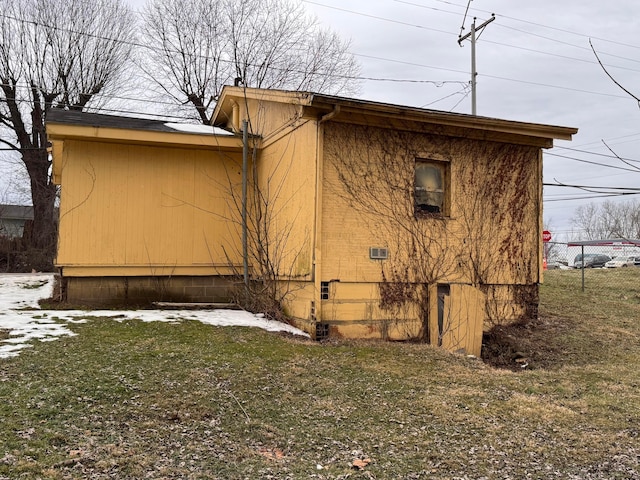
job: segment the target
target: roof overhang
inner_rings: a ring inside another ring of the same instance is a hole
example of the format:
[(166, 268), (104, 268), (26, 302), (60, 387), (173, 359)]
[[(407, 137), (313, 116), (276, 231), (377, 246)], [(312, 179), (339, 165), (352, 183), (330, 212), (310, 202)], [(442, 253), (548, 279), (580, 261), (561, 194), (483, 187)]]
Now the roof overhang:
[(238, 103), (244, 99), (285, 103), (300, 106), (305, 117), (314, 117), (318, 120), (367, 125), (476, 139), (528, 145), (545, 148), (553, 148), (553, 139), (571, 140), (573, 135), (577, 133), (577, 128), (522, 122), (418, 108), (314, 93), (256, 89), (240, 87), (224, 87), (213, 115), (213, 125), (226, 125)]
[(47, 134), (50, 141), (55, 142), (70, 140), (92, 141), (133, 144), (142, 145), (157, 145), (200, 149), (237, 150), (242, 150), (242, 139), (232, 133), (200, 125), (178, 124), (152, 120), (136, 119), (95, 114), (87, 114), (79, 112), (56, 112), (47, 119)]

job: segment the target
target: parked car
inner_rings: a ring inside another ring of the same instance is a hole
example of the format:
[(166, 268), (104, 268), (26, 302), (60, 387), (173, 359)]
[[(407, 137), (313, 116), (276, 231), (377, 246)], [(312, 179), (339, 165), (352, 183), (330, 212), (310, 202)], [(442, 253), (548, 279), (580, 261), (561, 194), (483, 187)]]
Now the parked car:
[(563, 270), (570, 269), (566, 260), (554, 260), (547, 263), (547, 269), (551, 270), (556, 269), (561, 269)]
[(610, 256), (599, 254), (584, 254), (584, 260), (582, 254), (580, 254), (575, 257), (574, 262), (574, 268), (602, 268), (607, 262), (611, 260)]
[(633, 260), (635, 266), (640, 266), (640, 256), (631, 256), (633, 257), (628, 257), (632, 260)]
[(617, 268), (630, 266), (634, 266), (634, 261), (632, 258), (624, 256), (618, 256), (605, 263), (605, 268)]

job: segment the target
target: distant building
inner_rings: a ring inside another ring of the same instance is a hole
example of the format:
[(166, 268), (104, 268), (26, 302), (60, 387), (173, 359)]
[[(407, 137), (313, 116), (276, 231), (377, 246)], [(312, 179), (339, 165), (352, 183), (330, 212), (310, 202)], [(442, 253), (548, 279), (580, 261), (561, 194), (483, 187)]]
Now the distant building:
[(33, 206), (14, 205), (0, 204), (0, 236), (12, 238), (20, 238), (23, 236), (25, 228), (25, 224), (33, 220)]

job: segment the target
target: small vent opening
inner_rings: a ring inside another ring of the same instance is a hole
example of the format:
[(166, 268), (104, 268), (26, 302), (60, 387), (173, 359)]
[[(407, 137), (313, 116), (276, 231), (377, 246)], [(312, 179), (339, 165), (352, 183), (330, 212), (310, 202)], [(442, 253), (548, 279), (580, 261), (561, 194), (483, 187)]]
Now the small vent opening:
[(321, 300), (328, 300), (330, 297), (330, 282), (321, 282), (321, 289), (320, 293), (321, 297), (320, 296)]
[(378, 260), (383, 259), (387, 259), (388, 257), (388, 249), (384, 247), (370, 247), (370, 259), (376, 259)]

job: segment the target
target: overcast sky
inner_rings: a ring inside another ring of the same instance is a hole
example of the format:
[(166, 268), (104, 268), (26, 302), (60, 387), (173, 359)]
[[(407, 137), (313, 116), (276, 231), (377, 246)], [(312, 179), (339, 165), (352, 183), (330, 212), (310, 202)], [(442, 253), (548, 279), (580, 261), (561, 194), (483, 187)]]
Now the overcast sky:
[[(545, 153), (544, 182), (613, 187), (639, 187), (640, 173), (612, 156), (602, 139), (621, 157), (640, 160), (640, 110), (637, 103), (616, 86), (602, 70), (589, 45), (590, 39), (610, 73), (631, 91), (640, 95), (640, 45), (635, 28), (640, 17), (640, 4), (632, 0), (605, 2), (598, 0), (538, 0), (534, 2), (498, 0), (302, 0), (306, 7), (325, 25), (352, 41), (352, 50), (361, 64), (364, 81), (359, 98), (471, 114), (471, 48), (469, 40), (458, 45), (459, 35), (469, 33), (474, 17), (478, 26), (495, 14), (496, 19), (481, 32), (477, 45), (477, 114), (483, 116), (580, 128), (573, 142), (557, 141), (556, 148)], [(550, 225), (556, 240), (563, 240), (569, 233), (573, 212), (578, 205), (605, 200), (590, 198), (591, 193), (567, 188), (545, 187), (545, 222)], [(613, 197), (617, 201), (627, 201), (635, 196)], [(130, 0), (133, 6), (143, 5), (143, 0)]]
[[(636, 28), (640, 12), (640, 3), (629, 1), (604, 2), (596, 0), (539, 0), (532, 2), (504, 0), (338, 0), (310, 0), (303, 3), (326, 24), (352, 40), (353, 51), (361, 62), (363, 77), (416, 80), (424, 83), (365, 81), (361, 96), (367, 99), (467, 113), (471, 113), (471, 100), (468, 87), (471, 65), (471, 46), (467, 40), (459, 47), (458, 36), (470, 32), (474, 16), (478, 26), (495, 14), (496, 19), (482, 31), (477, 44), (477, 115), (580, 128), (573, 142), (557, 141), (557, 147), (545, 153), (544, 181), (611, 187), (639, 187), (640, 174), (621, 161), (604, 155), (611, 155), (602, 139), (621, 157), (640, 160), (640, 110), (637, 103), (608, 79), (591, 50), (590, 39), (610, 73), (631, 91), (640, 96), (640, 45)], [(561, 239), (570, 228), (573, 211), (581, 204), (600, 200), (583, 198), (567, 201), (567, 197), (587, 197), (593, 194), (573, 189), (545, 187), (545, 221), (550, 223), (556, 239)], [(584, 160), (619, 168), (589, 164)]]
[[(640, 12), (640, 4), (631, 0), (608, 2), (597, 0), (538, 0), (534, 2), (507, 0), (310, 0), (302, 2), (322, 23), (352, 41), (352, 51), (362, 65), (363, 86), (359, 98), (464, 113), (471, 113), (470, 79), (471, 47), (468, 41), (458, 46), (458, 36), (469, 32), (475, 16), (478, 25), (495, 15), (496, 19), (481, 32), (477, 46), (478, 87), (477, 92), (478, 115), (580, 128), (573, 142), (556, 142), (557, 147), (545, 153), (544, 182), (560, 181), (564, 183), (613, 187), (638, 187), (640, 172), (610, 156), (603, 140), (621, 157), (640, 160), (636, 150), (640, 144), (640, 110), (637, 102), (614, 85), (599, 65), (589, 45), (590, 39), (610, 73), (630, 90), (640, 96), (640, 42), (635, 29)], [(586, 198), (592, 194), (576, 190), (548, 187), (544, 189), (545, 217), (558, 241), (570, 229), (573, 212), (578, 205), (598, 200)], [(139, 9), (144, 0), (130, 0), (132, 6)], [(568, 202), (567, 197), (582, 197)], [(616, 201), (635, 198), (631, 196)]]

